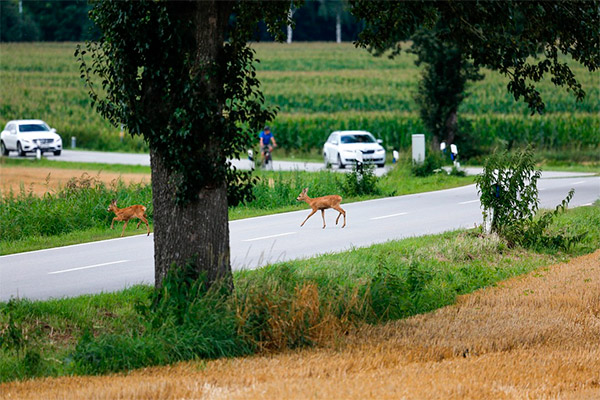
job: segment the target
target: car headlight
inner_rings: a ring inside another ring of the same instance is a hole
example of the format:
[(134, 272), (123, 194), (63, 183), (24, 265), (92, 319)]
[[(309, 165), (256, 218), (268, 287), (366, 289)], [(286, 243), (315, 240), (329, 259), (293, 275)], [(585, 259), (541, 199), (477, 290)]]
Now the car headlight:
[(386, 151), (382, 148), (383, 149), (377, 149), (376, 152), (378, 153), (382, 153)]
[(30, 140), (26, 139), (21, 139), (21, 141), (27, 144), (30, 144), (31, 142)]

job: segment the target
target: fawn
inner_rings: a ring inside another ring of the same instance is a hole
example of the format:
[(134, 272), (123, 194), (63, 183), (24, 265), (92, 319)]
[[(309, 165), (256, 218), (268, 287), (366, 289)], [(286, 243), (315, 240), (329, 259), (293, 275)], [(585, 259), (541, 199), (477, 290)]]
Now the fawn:
[(109, 212), (114, 212), (116, 216), (112, 219), (111, 228), (112, 230), (114, 225), (115, 220), (118, 221), (125, 221), (122, 232), (121, 237), (123, 237), (125, 230), (130, 219), (135, 218), (139, 219), (136, 229), (138, 229), (142, 221), (147, 225), (147, 235), (148, 237), (150, 232), (149, 225), (147, 220), (147, 216), (145, 213), (146, 207), (142, 205), (135, 205), (121, 209), (117, 207), (116, 199), (113, 199), (110, 204), (107, 210)]
[(329, 195), (321, 197), (314, 198), (310, 198), (307, 194), (309, 188), (304, 188), (297, 198), (297, 201), (304, 201), (309, 204), (312, 209), (312, 211), (300, 226), (302, 227), (307, 220), (319, 210), (321, 210), (322, 214), (323, 222), (323, 229), (326, 227), (324, 213), (326, 209), (332, 208), (340, 212), (336, 219), (336, 224), (337, 226), (340, 216), (343, 215), (344, 217), (344, 222), (341, 228), (344, 228), (346, 224), (346, 213), (340, 206), (341, 200), (342, 202), (342, 197), (338, 195)]

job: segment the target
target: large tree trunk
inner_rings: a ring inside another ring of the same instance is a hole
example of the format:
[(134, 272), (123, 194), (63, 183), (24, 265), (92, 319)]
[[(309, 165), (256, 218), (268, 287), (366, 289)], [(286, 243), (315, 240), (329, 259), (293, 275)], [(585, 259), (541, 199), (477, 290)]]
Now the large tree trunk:
[[(178, 204), (175, 200), (174, 172), (166, 167), (157, 149), (151, 149), (151, 160), (154, 218), (155, 278), (156, 287), (160, 287), (169, 268), (174, 264), (179, 267), (192, 262), (199, 275), (206, 274), (208, 286), (219, 279), (224, 279), (231, 285), (231, 269), (230, 264), (227, 196), (226, 182), (220, 182), (197, 188), (198, 194), (196, 199), (186, 204)], [(195, 38), (196, 50), (195, 64), (190, 72), (194, 74), (206, 73), (208, 64), (218, 61), (223, 46), (224, 34), (232, 7), (232, 3), (216, 1), (169, 2), (172, 13), (181, 19), (192, 19), (194, 31), (188, 34)], [(205, 139), (205, 149), (193, 149), (198, 157), (211, 157), (221, 151), (215, 138), (218, 138), (219, 132), (214, 132)], [(213, 76), (201, 96), (215, 96), (222, 86), (217, 77)]]
[(185, 205), (175, 204), (174, 187), (169, 181), (170, 175), (163, 165), (160, 155), (151, 151), (152, 184), (153, 194), (154, 222), (155, 271), (155, 283), (158, 288), (173, 263), (180, 266), (193, 262), (198, 271), (206, 273), (208, 284), (220, 279), (229, 280), (231, 275), (229, 251), (229, 241), (227, 195), (227, 191), (225, 183), (215, 189), (205, 188), (199, 190), (198, 201)]
[(457, 110), (453, 110), (447, 117), (445, 123), (445, 129), (446, 133), (445, 137), (446, 145), (449, 146), (453, 143), (456, 137), (457, 129)]

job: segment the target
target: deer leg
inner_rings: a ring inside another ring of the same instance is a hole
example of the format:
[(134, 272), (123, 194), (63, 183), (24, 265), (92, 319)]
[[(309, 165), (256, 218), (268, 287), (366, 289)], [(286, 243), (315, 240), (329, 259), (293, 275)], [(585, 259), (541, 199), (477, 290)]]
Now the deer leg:
[(302, 227), (304, 224), (310, 217), (316, 213), (317, 209), (314, 209), (307, 217), (304, 221), (300, 226)]
[[(146, 215), (144, 215), (141, 219), (144, 221), (147, 226), (147, 235), (148, 237), (150, 232), (149, 228), (149, 224), (146, 218)], [(139, 227), (139, 222), (138, 225)]]
[(112, 221), (110, 229), (114, 229), (114, 223), (116, 219), (117, 221), (117, 217), (114, 217)]
[(124, 232), (127, 226), (129, 221), (127, 219), (124, 224), (121, 236), (122, 237), (124, 236)]
[(339, 206), (335, 207), (332, 207), (339, 212), (339, 214), (336, 219), (336, 226), (341, 215), (345, 216), (344, 217), (344, 222), (342, 226), (343, 229), (346, 225), (346, 212)]
[(323, 224), (323, 228), (324, 230), (326, 226), (325, 222), (325, 218), (324, 213), (325, 215), (325, 210), (323, 209), (321, 210), (322, 214)]

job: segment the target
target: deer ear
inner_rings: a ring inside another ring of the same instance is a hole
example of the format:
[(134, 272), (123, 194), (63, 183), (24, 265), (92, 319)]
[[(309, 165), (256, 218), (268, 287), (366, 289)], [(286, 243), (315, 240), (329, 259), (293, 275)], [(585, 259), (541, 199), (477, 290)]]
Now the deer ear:
[(307, 193), (308, 189), (309, 188), (304, 188), (302, 191), (303, 193)]

